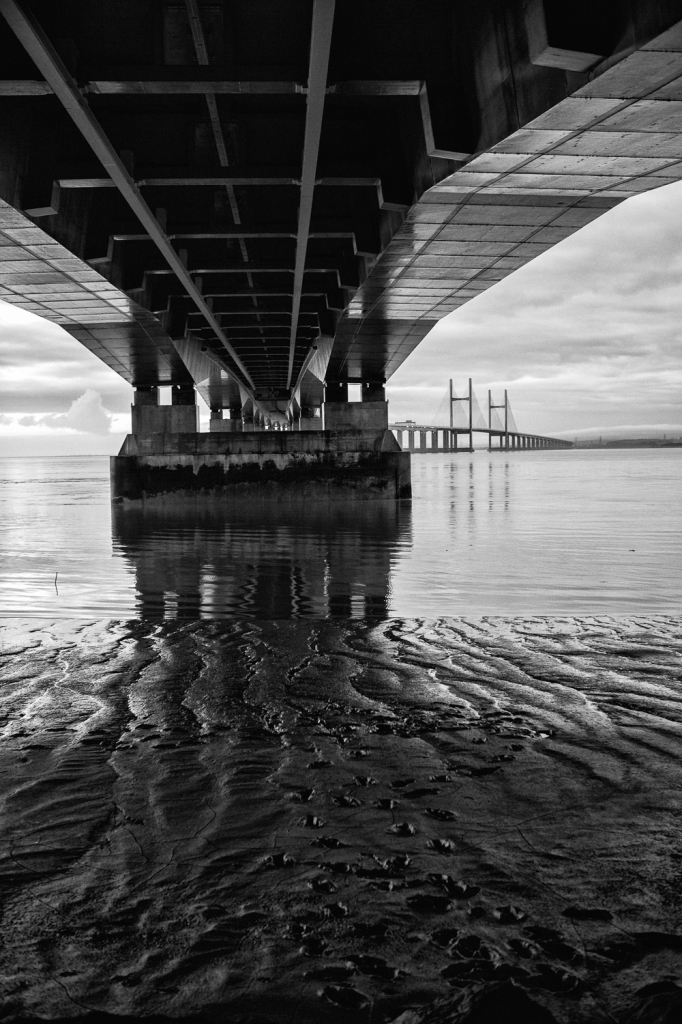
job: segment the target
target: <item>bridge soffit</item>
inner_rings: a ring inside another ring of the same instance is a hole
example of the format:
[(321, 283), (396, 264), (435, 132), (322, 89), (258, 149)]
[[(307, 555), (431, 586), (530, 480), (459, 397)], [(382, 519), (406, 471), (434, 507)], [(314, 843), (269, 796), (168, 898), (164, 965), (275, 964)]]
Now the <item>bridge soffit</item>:
[[(86, 52), (76, 80), (46, 34), (15, 0), (0, 0), (0, 10), (44, 77), (40, 80), (11, 72), (21, 67), (12, 51), (6, 79), (0, 79), (0, 112), (28, 102), (38, 125), (45, 116), (35, 104), (54, 104), (56, 96), (88, 144), (73, 147), (76, 173), (62, 174), (57, 140), (44, 165), (60, 173), (40, 179), (50, 186), (44, 203), (23, 203), (30, 219), (7, 203), (5, 243), (22, 247), (17, 260), (7, 260), (0, 286), (18, 304), (64, 324), (128, 379), (191, 372), (207, 362), (233, 375), (255, 400), (279, 399), (299, 388), (306, 374), (336, 380), (385, 380), (437, 321), (628, 197), (682, 178), (682, 25), (656, 24), (655, 4), (643, 11), (626, 47), (609, 40), (602, 24), (577, 39), (564, 38), (552, 3), (531, 0), (517, 34), (526, 41), (517, 53), (494, 32), (493, 3), (464, 18), (474, 51), (487, 54), (472, 69), (468, 86), (459, 42), (431, 39), (432, 68), (400, 56), (408, 34), (393, 4), (395, 28), (384, 53), (362, 54), (362, 45), (343, 63), (354, 2), (314, 1), (312, 27), (294, 3), (292, 18), (301, 34), (288, 78), (279, 71), (270, 81), (233, 76), (204, 3), (185, 0), (185, 38), (153, 65), (103, 75)], [(194, 165), (163, 155), (164, 170), (147, 156), (138, 125), (195, 120)], [(444, 118), (444, 89), (449, 71), (438, 60), (449, 46), (465, 98), (473, 94), (476, 117), (459, 133)], [(283, 151), (264, 174), (254, 146), (244, 159), (244, 138), (261, 124), (263, 154), (270, 140)], [(515, 110), (501, 117), (496, 81), (533, 85)], [(35, 280), (22, 280), (8, 265), (40, 258), (35, 245), (58, 245)], [(87, 206), (89, 225), (74, 252), (66, 243)], [(92, 252), (92, 239), (111, 227), (106, 257)], [(134, 149), (110, 141), (128, 123)], [(186, 339), (184, 365), (169, 338)], [(128, 342), (115, 341), (112, 314)], [(25, 243), (15, 231), (42, 232)], [(164, 354), (145, 360), (143, 348)], [(47, 6), (35, 0), (51, 27)]]

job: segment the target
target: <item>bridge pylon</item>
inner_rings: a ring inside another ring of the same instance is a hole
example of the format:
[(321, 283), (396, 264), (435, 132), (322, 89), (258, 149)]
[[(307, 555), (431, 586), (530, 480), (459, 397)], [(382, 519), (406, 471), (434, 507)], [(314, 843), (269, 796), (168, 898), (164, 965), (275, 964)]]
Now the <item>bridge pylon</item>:
[(508, 392), (506, 388), (504, 391), (504, 402), (500, 404), (493, 404), (491, 390), (488, 390), (488, 436), (489, 442), (488, 447), (488, 451), (492, 451), (492, 409), (504, 409), (504, 450), (509, 451), (509, 411)]
[(453, 415), (453, 404), (460, 401), (468, 403), (469, 410), (468, 415), (469, 441), (469, 452), (473, 452), (473, 395), (472, 378), (468, 378), (468, 397), (458, 397), (453, 394), (453, 382), (451, 378), (449, 381), (449, 408), (450, 430), (452, 431), (454, 426)]

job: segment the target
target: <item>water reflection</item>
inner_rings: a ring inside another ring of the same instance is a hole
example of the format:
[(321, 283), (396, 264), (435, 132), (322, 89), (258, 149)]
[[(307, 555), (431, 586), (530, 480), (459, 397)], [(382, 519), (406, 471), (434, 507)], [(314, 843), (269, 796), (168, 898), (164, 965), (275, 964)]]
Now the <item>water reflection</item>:
[(149, 618), (212, 618), (232, 615), (272, 619), (307, 616), (324, 617), (383, 617), (389, 614), (392, 564), (400, 549), (412, 545), (410, 503), (372, 501), (292, 504), (244, 499), (225, 505), (213, 498), (173, 507), (111, 508), (114, 554), (123, 558), (134, 572), (136, 583), (136, 614)]

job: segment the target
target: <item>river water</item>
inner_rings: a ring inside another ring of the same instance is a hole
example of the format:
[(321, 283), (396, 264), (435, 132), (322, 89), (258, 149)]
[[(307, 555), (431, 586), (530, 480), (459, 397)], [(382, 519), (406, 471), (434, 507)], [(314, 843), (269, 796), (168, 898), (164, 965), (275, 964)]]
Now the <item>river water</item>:
[(209, 499), (182, 506), (177, 500), (144, 509), (112, 509), (109, 499), (108, 461), (105, 457), (0, 459), (0, 614), (25, 616), (272, 619), (482, 615), (678, 613), (682, 604), (682, 546), (679, 515), (682, 504), (682, 452), (675, 449), (541, 451), (413, 456), (413, 501), (395, 504), (376, 501), (306, 505), (247, 499), (231, 504)]

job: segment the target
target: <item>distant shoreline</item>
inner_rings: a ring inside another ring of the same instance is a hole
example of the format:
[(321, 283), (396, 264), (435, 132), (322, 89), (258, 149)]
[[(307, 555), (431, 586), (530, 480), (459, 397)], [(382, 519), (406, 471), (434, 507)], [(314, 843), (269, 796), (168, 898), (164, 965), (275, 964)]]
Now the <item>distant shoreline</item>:
[(618, 448), (682, 448), (682, 440), (668, 440), (653, 438), (627, 438), (601, 442), (588, 442), (575, 444), (573, 448), (582, 449), (588, 449), (597, 448), (601, 449)]

